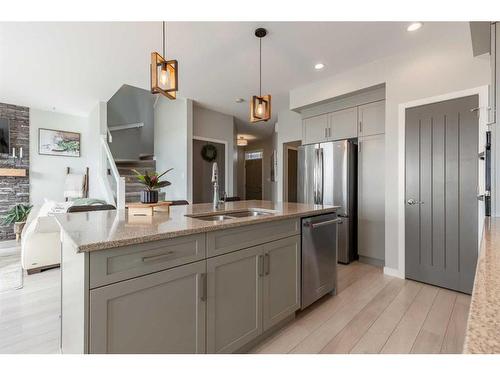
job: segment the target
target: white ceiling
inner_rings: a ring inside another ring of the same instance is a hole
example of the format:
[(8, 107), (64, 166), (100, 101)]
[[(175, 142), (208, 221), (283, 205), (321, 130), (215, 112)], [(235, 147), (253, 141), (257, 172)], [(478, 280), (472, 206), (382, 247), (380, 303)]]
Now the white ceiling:
[[(406, 32), (406, 23), (393, 22), (168, 22), (167, 37), (167, 57), (179, 60), (180, 96), (192, 98), (206, 107), (233, 115), (238, 119), (239, 131), (261, 137), (272, 132), (277, 111), (288, 107), (288, 90), (362, 64), (411, 49), (420, 49), (444, 36), (463, 40), (468, 34), (468, 24), (464, 22), (454, 23), (426, 23), (422, 29), (414, 33)], [(148, 90), (150, 51), (155, 50), (161, 51), (161, 22), (123, 23), (113, 22), (93, 23), (0, 23), (0, 102), (4, 102), (76, 114), (86, 115), (97, 101), (107, 101), (124, 83)], [(263, 41), (263, 94), (272, 93), (273, 121), (248, 126), (249, 98), (258, 92), (258, 41), (253, 32), (256, 27), (266, 27), (269, 33)], [(322, 61), (326, 67), (321, 71), (315, 71), (313, 65)], [(241, 97), (247, 100), (239, 105), (235, 100)]]

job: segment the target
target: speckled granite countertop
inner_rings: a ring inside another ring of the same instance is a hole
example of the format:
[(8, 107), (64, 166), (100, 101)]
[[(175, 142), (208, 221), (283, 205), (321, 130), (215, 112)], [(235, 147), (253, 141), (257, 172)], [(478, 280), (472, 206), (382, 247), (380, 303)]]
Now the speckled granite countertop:
[(500, 218), (487, 218), (485, 224), (484, 235), (478, 261), (474, 283), (464, 345), (464, 353), (500, 353)]
[[(302, 217), (326, 213), (334, 212), (337, 207), (324, 205), (315, 205), (292, 203), (274, 203), (267, 201), (241, 201), (226, 203), (224, 207), (218, 210), (214, 210), (211, 204), (198, 204), (183, 206), (172, 206), (169, 213), (156, 212), (153, 217), (139, 216), (128, 216), (127, 212), (119, 210), (86, 212), (55, 215), (62, 230), (68, 234), (79, 252), (85, 252), (101, 250), (122, 246), (181, 236), (218, 230), (246, 225), (298, 217)], [(196, 215), (201, 216), (206, 214), (237, 212), (254, 208), (274, 211), (271, 215), (230, 219), (219, 222), (198, 220), (184, 215)]]

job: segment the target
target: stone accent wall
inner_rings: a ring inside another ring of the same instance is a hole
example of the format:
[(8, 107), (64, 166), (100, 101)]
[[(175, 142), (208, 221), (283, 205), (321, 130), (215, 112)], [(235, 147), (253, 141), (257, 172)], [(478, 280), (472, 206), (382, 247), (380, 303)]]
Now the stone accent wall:
[(16, 204), (21, 203), (29, 203), (29, 108), (13, 105), (0, 103), (0, 118), (9, 119), (10, 135), (10, 149), (15, 148), (18, 155), (17, 149), (23, 147), (23, 160), (18, 158), (14, 159), (11, 155), (0, 154), (0, 168), (21, 168), (27, 170), (27, 177), (8, 177), (0, 176), (0, 240), (14, 239), (15, 237), (13, 226), (6, 226), (1, 224), (6, 212)]

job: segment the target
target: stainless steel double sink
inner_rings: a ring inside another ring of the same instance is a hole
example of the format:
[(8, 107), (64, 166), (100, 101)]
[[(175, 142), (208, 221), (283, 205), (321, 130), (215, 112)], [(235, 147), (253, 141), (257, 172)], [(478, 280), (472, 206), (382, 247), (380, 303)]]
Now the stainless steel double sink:
[(256, 217), (273, 215), (274, 212), (265, 210), (253, 209), (244, 210), (240, 211), (225, 213), (210, 214), (204, 215), (203, 214), (199, 215), (185, 215), (191, 218), (206, 221), (215, 221), (215, 222), (233, 219), (249, 217)]

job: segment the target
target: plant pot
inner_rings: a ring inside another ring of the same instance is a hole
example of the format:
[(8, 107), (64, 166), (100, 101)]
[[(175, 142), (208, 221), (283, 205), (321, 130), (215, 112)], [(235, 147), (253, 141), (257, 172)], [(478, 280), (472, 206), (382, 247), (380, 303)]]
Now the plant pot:
[(19, 241), (21, 236), (22, 231), (26, 223), (25, 221), (21, 222), (15, 222), (14, 225), (14, 232), (16, 236), (16, 240)]
[(153, 203), (157, 203), (159, 195), (157, 190), (145, 190), (141, 191), (141, 203), (148, 204)]

